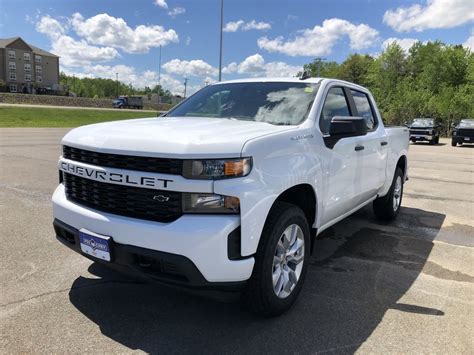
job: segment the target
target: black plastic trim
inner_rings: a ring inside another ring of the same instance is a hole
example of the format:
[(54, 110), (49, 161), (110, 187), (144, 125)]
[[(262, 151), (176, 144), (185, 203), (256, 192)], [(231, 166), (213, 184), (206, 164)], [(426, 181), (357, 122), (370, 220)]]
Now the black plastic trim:
[(100, 260), (82, 252), (80, 247), (79, 236), (79, 230), (55, 218), (53, 224), (57, 239), (63, 244), (78, 253), (92, 260), (122, 272), (135, 276), (143, 277), (150, 281), (158, 282), (186, 288), (223, 291), (241, 291), (247, 281), (231, 282), (211, 282), (207, 281), (192, 261), (184, 256), (128, 245), (119, 244), (111, 240), (110, 245), (111, 253), (113, 256), (111, 262)]

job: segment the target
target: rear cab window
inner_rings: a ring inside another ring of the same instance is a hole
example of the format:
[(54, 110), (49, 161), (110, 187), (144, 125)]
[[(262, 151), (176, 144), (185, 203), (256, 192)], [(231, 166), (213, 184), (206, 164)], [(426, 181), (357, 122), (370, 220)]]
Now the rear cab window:
[(373, 130), (377, 127), (378, 123), (371, 104), (370, 99), (367, 94), (353, 89), (350, 89), (355, 106), (357, 110), (358, 116), (362, 117), (365, 121), (367, 126), (367, 130), (369, 131)]

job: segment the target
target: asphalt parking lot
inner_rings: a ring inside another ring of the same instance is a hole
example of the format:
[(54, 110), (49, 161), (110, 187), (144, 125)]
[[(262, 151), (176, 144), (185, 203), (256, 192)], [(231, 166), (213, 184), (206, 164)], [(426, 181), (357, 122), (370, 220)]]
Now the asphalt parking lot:
[(123, 277), (74, 253), (57, 242), (53, 234), (50, 198), (58, 180), (56, 164), (60, 151), (59, 141), (67, 129), (0, 129), (0, 352), (10, 353), (31, 352), (77, 353), (90, 352), (128, 352), (133, 351), (183, 353), (353, 353), (473, 353), (474, 344), (474, 147), (452, 147), (446, 138), (437, 147), (424, 144), (411, 145), (409, 155), (410, 179), (406, 185), (402, 211), (396, 223), (385, 225), (377, 222), (367, 207), (324, 233), (316, 244), (305, 286), (294, 308), (279, 318), (261, 319), (248, 313), (235, 303), (222, 303), (162, 286), (143, 283)]

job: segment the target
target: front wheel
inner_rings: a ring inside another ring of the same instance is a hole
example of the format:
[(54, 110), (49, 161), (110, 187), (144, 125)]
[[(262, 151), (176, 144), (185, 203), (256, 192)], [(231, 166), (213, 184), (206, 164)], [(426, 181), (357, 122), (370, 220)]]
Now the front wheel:
[(307, 220), (302, 210), (296, 206), (288, 203), (277, 202), (269, 214), (262, 233), (260, 243), (255, 256), (255, 263), (253, 273), (242, 295), (243, 301), (254, 313), (268, 317), (280, 315), (292, 306), (301, 290), (306, 275), (310, 246), (310, 233)]
[(457, 144), (456, 140), (452, 139), (451, 144), (454, 148), (455, 146), (456, 148)]
[(397, 167), (395, 173), (390, 190), (385, 196), (377, 198), (373, 203), (373, 209), (375, 214), (377, 218), (386, 221), (390, 221), (395, 219), (400, 211), (403, 194), (403, 180), (404, 176), (403, 172), (401, 168)]

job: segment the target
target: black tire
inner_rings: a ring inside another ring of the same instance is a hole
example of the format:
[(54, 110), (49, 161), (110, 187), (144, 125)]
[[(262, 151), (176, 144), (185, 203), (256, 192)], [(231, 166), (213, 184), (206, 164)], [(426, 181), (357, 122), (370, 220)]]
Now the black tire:
[(451, 146), (456, 147), (457, 145), (457, 144), (456, 140), (452, 139), (451, 144)]
[[(402, 200), (403, 194), (404, 176), (403, 172), (401, 168), (397, 167), (395, 173), (389, 192), (385, 196), (377, 198), (373, 203), (373, 207), (374, 213), (378, 219), (385, 221), (392, 221), (397, 217), (401, 207)], [(401, 180), (401, 189), (399, 193), (399, 201), (396, 209), (394, 203), (396, 184), (399, 177)]]
[(439, 143), (439, 136), (435, 138), (435, 144), (438, 145)]
[[(267, 317), (273, 317), (281, 314), (290, 308), (297, 298), (303, 285), (307, 270), (310, 251), (310, 232), (307, 220), (302, 210), (298, 207), (289, 203), (277, 202), (272, 208), (265, 224), (255, 258), (255, 263), (252, 275), (246, 286), (242, 294), (242, 300), (245, 306), (255, 313)], [(300, 275), (292, 291), (284, 298), (278, 297), (274, 288), (272, 277), (274, 270), (274, 257), (277, 246), (286, 228), (294, 224), (300, 227), (304, 237), (304, 254), (303, 263)]]

